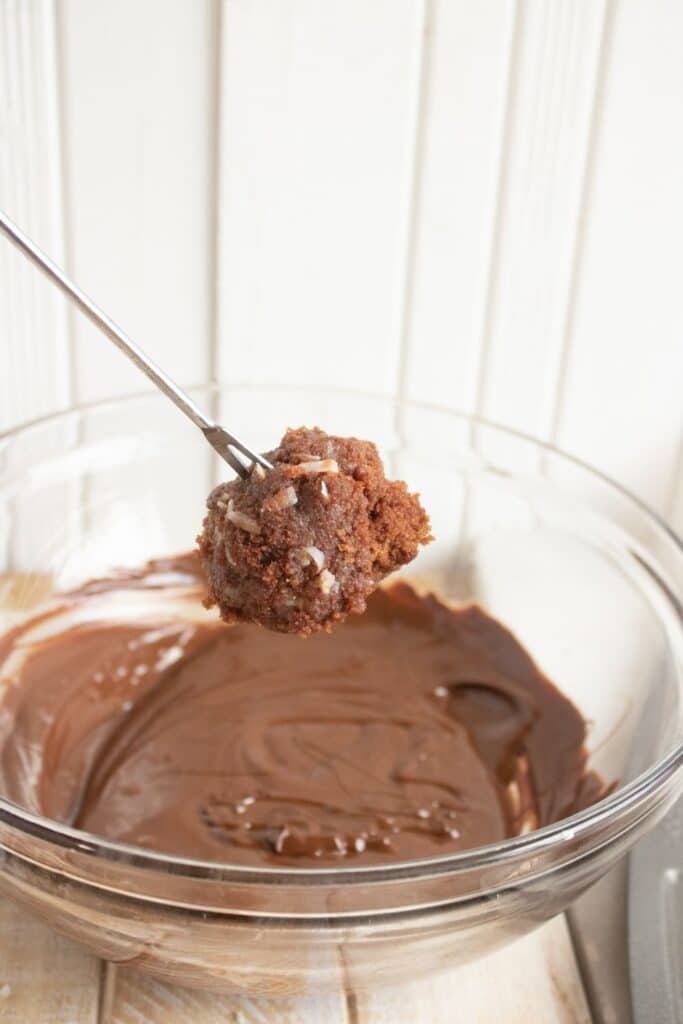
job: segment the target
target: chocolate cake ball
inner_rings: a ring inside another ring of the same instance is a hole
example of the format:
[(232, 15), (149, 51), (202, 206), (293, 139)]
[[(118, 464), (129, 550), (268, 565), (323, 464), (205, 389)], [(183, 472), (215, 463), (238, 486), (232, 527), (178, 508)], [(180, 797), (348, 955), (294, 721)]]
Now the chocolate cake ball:
[(208, 606), (216, 604), (225, 622), (254, 621), (277, 631), (308, 635), (348, 616), (365, 611), (366, 599), (385, 576), (415, 558), (420, 546), (431, 540), (429, 521), (416, 495), (409, 493), (404, 482), (387, 480), (376, 446), (369, 441), (330, 436), (320, 429), (287, 430), (278, 448), (265, 455), (275, 468), (266, 471), (256, 464), (247, 480), (239, 478), (216, 487), (207, 500), (208, 511), (197, 543), (209, 587)]

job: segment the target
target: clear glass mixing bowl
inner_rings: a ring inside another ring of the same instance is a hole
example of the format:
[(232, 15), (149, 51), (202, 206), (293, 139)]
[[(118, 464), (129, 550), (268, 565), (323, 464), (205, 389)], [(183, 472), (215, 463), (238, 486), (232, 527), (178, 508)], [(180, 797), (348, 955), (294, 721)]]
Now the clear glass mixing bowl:
[[(194, 398), (258, 448), (272, 447), (286, 425), (319, 424), (329, 431), (376, 439), (391, 471), (421, 493), (438, 538), (405, 573), (429, 579), (447, 598), (478, 601), (512, 628), (543, 668), (577, 704), (589, 722), (590, 766), (619, 785), (608, 797), (586, 811), (536, 832), (452, 856), (380, 867), (298, 870), (257, 869), (182, 859), (117, 844), (34, 815), (0, 799), (0, 890), (60, 931), (84, 943), (100, 955), (187, 984), (268, 995), (301, 993), (347, 982), (356, 988), (437, 969), (489, 952), (562, 910), (657, 823), (682, 789), (683, 630), (679, 600), (683, 587), (683, 553), (679, 542), (653, 513), (600, 474), (529, 438), (442, 409), (358, 394), (246, 388), (196, 391)], [(226, 471), (200, 436), (164, 398), (146, 395), (72, 411), (22, 427), (0, 438), (0, 621), (6, 626), (34, 614), (52, 593), (112, 568), (191, 548), (202, 517), (206, 493)]]

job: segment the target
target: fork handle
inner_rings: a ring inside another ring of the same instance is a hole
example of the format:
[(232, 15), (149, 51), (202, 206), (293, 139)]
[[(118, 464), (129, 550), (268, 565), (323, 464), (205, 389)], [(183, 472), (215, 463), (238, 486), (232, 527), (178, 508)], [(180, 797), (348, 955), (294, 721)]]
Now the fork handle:
[(73, 301), (89, 320), (93, 323), (165, 394), (202, 430), (215, 426), (184, 391), (180, 388), (137, 346), (135, 342), (84, 293), (47, 254), (42, 251), (4, 212), (0, 211), (0, 228), (7, 238), (69, 298)]
[[(11, 242), (54, 284), (70, 299), (93, 324), (97, 327), (202, 431), (209, 442), (224, 459), (244, 478), (251, 470), (231, 449), (230, 445), (246, 455), (249, 460), (258, 462), (266, 469), (271, 468), (269, 463), (261, 456), (253, 452), (235, 437), (206, 416), (185, 391), (178, 386), (104, 311), (71, 280), (62, 269), (29, 238), (4, 212), (0, 211), (0, 229)], [(216, 441), (216, 431), (220, 431), (220, 441)]]

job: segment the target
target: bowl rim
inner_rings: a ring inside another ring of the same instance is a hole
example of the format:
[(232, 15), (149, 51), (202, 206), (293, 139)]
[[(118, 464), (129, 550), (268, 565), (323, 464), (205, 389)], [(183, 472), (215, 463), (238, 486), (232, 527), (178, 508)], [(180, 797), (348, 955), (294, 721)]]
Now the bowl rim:
[[(24, 833), (60, 847), (139, 868), (169, 871), (176, 875), (244, 884), (343, 885), (404, 881), (437, 874), (456, 873), (544, 853), (569, 839), (576, 839), (609, 819), (620, 817), (657, 792), (683, 768), (683, 740), (625, 785), (583, 810), (526, 834), (447, 855), (356, 867), (276, 867), (243, 865), (178, 856), (112, 840), (58, 822), (25, 809), (0, 795), (0, 821)], [(572, 466), (598, 480), (636, 508), (683, 555), (683, 540), (655, 510), (608, 474), (555, 445), (523, 431), (437, 403), (397, 398), (385, 393), (343, 388), (318, 388), (316, 394), (379, 401), (395, 409), (395, 423), (400, 433), (401, 411), (407, 408), (445, 415), (464, 424), (485, 428), (506, 437), (517, 439)], [(60, 421), (72, 416), (143, 400), (165, 401), (164, 397), (149, 389), (84, 403), (32, 418), (0, 432), (0, 444), (32, 429)], [(311, 386), (248, 381), (219, 382), (212, 381), (187, 388), (212, 395), (225, 391), (249, 391), (310, 394)], [(683, 599), (666, 587), (667, 595), (683, 628)]]

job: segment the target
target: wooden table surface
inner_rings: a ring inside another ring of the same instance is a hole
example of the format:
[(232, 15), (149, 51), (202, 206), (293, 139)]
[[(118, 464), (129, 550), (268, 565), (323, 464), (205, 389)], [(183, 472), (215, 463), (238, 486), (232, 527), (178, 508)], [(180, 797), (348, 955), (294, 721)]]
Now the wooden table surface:
[(237, 998), (174, 987), (119, 965), (107, 964), (55, 933), (5, 900), (0, 906), (0, 1020), (9, 1024), (230, 1024), (401, 1024), (498, 1024), (590, 1024), (591, 1019), (564, 917), (560, 916), (514, 944), (468, 966), (433, 977), (368, 994), (338, 991), (326, 996), (271, 1001)]

